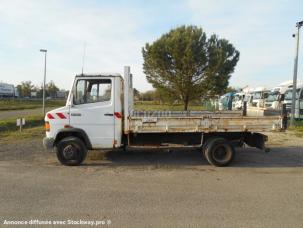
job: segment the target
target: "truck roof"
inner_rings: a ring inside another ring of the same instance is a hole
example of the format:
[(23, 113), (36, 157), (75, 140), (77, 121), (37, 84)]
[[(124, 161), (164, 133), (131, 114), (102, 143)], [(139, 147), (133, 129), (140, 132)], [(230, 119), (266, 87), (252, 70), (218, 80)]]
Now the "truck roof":
[(117, 73), (87, 73), (83, 74), (79, 74), (75, 76), (77, 77), (120, 77), (122, 78), (121, 74)]

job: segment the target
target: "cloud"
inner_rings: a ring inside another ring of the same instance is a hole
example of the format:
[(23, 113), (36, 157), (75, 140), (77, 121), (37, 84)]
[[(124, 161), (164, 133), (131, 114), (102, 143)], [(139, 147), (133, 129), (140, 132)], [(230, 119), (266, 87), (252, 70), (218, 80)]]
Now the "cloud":
[(237, 0), (225, 1), (220, 0), (214, 1), (209, 1), (187, 0), (188, 6), (192, 13), (194, 22), (202, 25), (205, 29), (207, 33), (215, 33), (224, 38), (229, 39), (241, 53), (239, 62), (231, 80), (231, 84), (235, 86), (241, 85), (242, 86), (249, 84), (253, 86), (265, 85), (270, 87), (283, 81), (288, 80), (292, 77), (292, 61), (294, 53), (293, 45), (294, 41), (291, 36), (297, 18), (300, 14), (298, 10), (293, 6), (300, 5), (300, 2), (278, 1), (268, 0), (270, 1), (235, 1)]
[[(83, 49), (83, 46), (86, 41), (86, 56), (84, 68), (86, 72), (123, 72), (123, 65), (131, 65), (135, 76), (135, 86), (145, 89), (150, 88), (145, 79), (145, 77), (142, 73), (142, 62), (138, 61), (141, 57), (141, 48), (145, 43), (141, 38), (136, 35), (142, 25), (140, 19), (141, 15), (140, 11), (130, 8), (126, 9), (118, 6), (95, 6), (97, 7), (76, 4), (66, 1), (47, 1), (47, 4), (43, 1), (26, 0), (28, 1), (2, 1), (0, 8), (0, 24), (5, 25), (7, 31), (1, 39), (5, 52), (0, 54), (1, 66), (5, 71), (4, 74), (11, 75), (12, 82), (16, 83), (22, 80), (27, 80), (32, 79), (36, 84), (40, 83), (40, 79), (43, 71), (43, 60), (42, 55), (37, 51), (41, 48), (48, 48), (48, 72), (47, 77), (53, 80), (60, 86), (68, 88), (72, 77), (81, 70)], [(10, 56), (9, 52), (13, 52)]]
[[(0, 58), (1, 80), (16, 84), (23, 80), (31, 80), (36, 84), (41, 84), (43, 73), (43, 55), (38, 51), (41, 47), (48, 49), (48, 65), (47, 78), (55, 81), (60, 87), (69, 88), (73, 76), (81, 71), (83, 48), (84, 41), (87, 45), (84, 72), (123, 72), (123, 65), (131, 65), (134, 76), (134, 86), (142, 91), (152, 88), (147, 82), (142, 71), (142, 61), (141, 48), (147, 42), (151, 42), (170, 29), (183, 24), (193, 24), (203, 27), (207, 34), (215, 33), (224, 38), (230, 40), (241, 53), (240, 59), (230, 83), (235, 86), (244, 86), (248, 84), (255, 86), (264, 85), (271, 86), (290, 79), (292, 75), (294, 48), (294, 41), (291, 35), (294, 30), (294, 23), (300, 19), (302, 4), (299, 0), (287, 1), (281, 0), (255, 1), (219, 0), (209, 1), (195, 0), (173, 1), (155, 1), (143, 3), (138, 1), (122, 2), (55, 0), (42, 1), (30, 0), (1, 0), (0, 9), (0, 25), (1, 29), (0, 44)], [(303, 74), (299, 69), (299, 78)], [(302, 53), (302, 44), (300, 51)]]

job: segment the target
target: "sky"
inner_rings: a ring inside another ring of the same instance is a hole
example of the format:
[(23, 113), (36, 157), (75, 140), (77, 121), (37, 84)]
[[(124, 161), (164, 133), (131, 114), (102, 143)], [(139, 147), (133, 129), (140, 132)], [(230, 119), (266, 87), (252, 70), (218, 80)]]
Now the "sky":
[[(42, 48), (48, 50), (47, 57), (47, 81), (53, 80), (60, 88), (68, 89), (75, 75), (81, 73), (83, 55), (85, 46), (84, 73), (112, 72), (123, 73), (123, 66), (129, 65), (133, 74), (134, 87), (141, 91), (151, 90), (152, 86), (148, 83), (142, 69), (143, 60), (141, 49), (147, 43), (151, 43), (173, 28), (183, 25), (195, 25), (203, 28), (207, 35), (216, 34), (221, 38), (228, 39), (240, 52), (240, 59), (230, 80), (230, 85), (236, 87), (243, 87), (247, 85), (252, 87), (263, 86), (271, 88), (284, 81), (292, 80), (295, 50), (295, 40), (291, 35), (296, 32), (295, 22), (303, 20), (303, 0), (227, 0), (171, 0), (129, 1), (117, 0), (113, 1), (89, 0), (0, 0), (0, 81), (17, 85), (22, 81), (31, 80), (35, 85), (40, 85), (43, 80), (44, 54), (38, 51)], [(303, 44), (300, 38), (301, 43), (299, 60), (298, 79), (303, 82)]]

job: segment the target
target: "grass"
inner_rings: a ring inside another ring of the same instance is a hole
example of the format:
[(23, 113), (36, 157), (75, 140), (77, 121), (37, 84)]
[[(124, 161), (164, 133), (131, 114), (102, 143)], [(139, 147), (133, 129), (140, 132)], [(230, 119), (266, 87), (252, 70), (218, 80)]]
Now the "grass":
[[(22, 131), (23, 132), (17, 131), (0, 131), (1, 142), (12, 143), (14, 143), (28, 139), (41, 138), (45, 135), (45, 131), (43, 126), (35, 126), (37, 127), (27, 128)], [(42, 141), (41, 142), (42, 144)]]
[[(16, 126), (16, 118), (7, 118), (9, 119), (0, 120), (0, 135), (1, 135), (5, 132), (15, 131), (19, 130), (19, 127)], [(25, 129), (39, 126), (43, 126), (44, 122), (44, 117), (41, 115), (36, 115), (34, 116), (29, 116), (25, 118), (25, 126), (22, 127)]]
[(0, 134), (1, 142), (5, 142), (16, 143), (16, 141), (21, 141), (25, 139), (32, 139), (41, 136), (41, 139), (45, 133), (44, 126), (44, 119), (42, 115), (36, 115), (34, 116), (29, 116), (25, 118), (26, 123), (23, 127), (22, 132), (19, 131), (20, 128), (16, 126), (16, 118), (9, 118), (4, 120), (0, 120)]
[[(10, 99), (6, 100), (0, 100), (0, 111), (17, 110), (29, 109), (33, 109), (42, 107), (42, 100), (38, 100), (22, 99)], [(65, 100), (60, 100), (46, 100), (46, 104), (45, 102), (46, 107), (55, 107), (64, 106), (65, 104)]]
[(294, 132), (296, 136), (303, 137), (303, 122), (302, 120), (300, 121), (296, 121), (294, 125), (295, 126), (291, 126), (290, 125), (289, 130)]

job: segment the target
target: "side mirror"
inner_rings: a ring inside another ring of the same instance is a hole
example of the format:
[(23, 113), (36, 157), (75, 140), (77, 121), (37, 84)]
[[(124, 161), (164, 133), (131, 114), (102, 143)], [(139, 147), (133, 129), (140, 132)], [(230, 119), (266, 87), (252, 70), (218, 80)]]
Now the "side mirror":
[(285, 94), (281, 94), (279, 98), (280, 103), (282, 100), (283, 102), (285, 98)]

